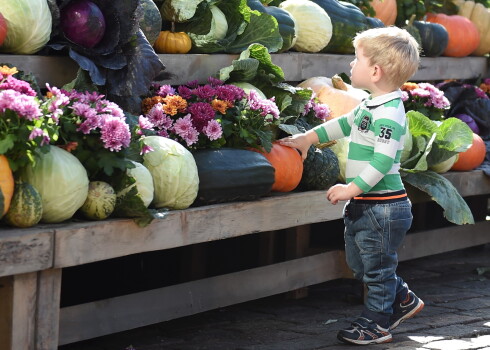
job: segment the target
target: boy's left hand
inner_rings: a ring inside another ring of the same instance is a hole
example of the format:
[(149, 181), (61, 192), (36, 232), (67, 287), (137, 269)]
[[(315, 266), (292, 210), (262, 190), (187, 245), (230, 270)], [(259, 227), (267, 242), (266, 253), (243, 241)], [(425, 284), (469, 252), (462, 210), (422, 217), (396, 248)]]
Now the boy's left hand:
[(337, 184), (333, 186), (327, 191), (326, 195), (327, 199), (334, 205), (335, 205), (340, 201), (344, 200), (348, 200), (354, 197), (360, 195), (363, 191), (357, 186), (352, 182), (348, 184)]

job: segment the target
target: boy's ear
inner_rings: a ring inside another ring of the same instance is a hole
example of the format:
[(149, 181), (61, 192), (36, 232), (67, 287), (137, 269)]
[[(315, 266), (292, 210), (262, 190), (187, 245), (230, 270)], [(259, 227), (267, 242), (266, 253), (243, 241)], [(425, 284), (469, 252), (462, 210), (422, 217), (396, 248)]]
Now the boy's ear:
[(381, 78), (383, 74), (383, 72), (380, 66), (379, 65), (375, 65), (372, 67), (371, 80), (374, 82), (378, 82)]

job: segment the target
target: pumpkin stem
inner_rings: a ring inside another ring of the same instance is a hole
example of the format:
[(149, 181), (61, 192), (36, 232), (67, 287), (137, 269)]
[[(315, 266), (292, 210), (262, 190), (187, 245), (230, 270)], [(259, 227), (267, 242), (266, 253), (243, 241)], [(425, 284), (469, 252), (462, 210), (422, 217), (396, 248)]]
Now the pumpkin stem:
[(409, 20), (408, 25), (411, 26), (412, 26), (416, 16), (416, 14), (412, 14)]
[(172, 21), (171, 24), (171, 32), (174, 33), (175, 31), (175, 22)]

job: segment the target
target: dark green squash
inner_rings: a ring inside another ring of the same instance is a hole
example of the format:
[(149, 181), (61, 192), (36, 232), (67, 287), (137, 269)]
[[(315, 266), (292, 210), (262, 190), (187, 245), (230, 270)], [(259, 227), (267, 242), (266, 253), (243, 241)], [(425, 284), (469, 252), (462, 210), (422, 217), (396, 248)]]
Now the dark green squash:
[(373, 17), (366, 17), (367, 23), (367, 25), (369, 29), (374, 28), (380, 28), (385, 27), (385, 25), (380, 19)]
[(296, 25), (293, 18), (289, 12), (285, 10), (275, 6), (264, 6), (260, 0), (247, 0), (247, 4), (252, 10), (256, 10), (262, 13), (265, 13), (272, 16), (277, 20), (280, 34), (283, 40), (283, 44), (281, 48), (278, 52), (283, 52), (289, 50), (293, 46), (296, 36)]
[(267, 159), (260, 153), (248, 150), (228, 148), (221, 148), (219, 149), (204, 149), (193, 152), (194, 157), (198, 169), (199, 183), (199, 189), (195, 204), (200, 205), (234, 201), (251, 200), (257, 199), (269, 193), (274, 182), (274, 169)]
[[(336, 183), (340, 173), (339, 161), (335, 153), (328, 147), (320, 148), (313, 146), (311, 146), (308, 151), (307, 157), (303, 163), (303, 172), (301, 180), (297, 188), (302, 191), (317, 190), (326, 190)], [(298, 118), (295, 122), (295, 126), (302, 132), (304, 132), (311, 129), (312, 127), (307, 121), (302, 118)]]
[(413, 25), (418, 29), (421, 41), (422, 51), (422, 55), (429, 57), (437, 57), (442, 55), (448, 44), (449, 37), (447, 31), (445, 27), (438, 23), (427, 22), (421, 21), (414, 21)]
[(352, 41), (356, 34), (369, 28), (366, 17), (358, 7), (349, 3), (336, 0), (311, 0), (326, 11), (330, 18), (332, 23), (332, 37), (329, 43), (321, 52), (327, 53), (346, 54), (351, 54), (355, 52)]
[(316, 190), (326, 190), (336, 183), (340, 173), (339, 163), (336, 154), (328, 147), (320, 149), (312, 145), (308, 151), (307, 157), (304, 161), (303, 166), (303, 173), (298, 189), (303, 191)]

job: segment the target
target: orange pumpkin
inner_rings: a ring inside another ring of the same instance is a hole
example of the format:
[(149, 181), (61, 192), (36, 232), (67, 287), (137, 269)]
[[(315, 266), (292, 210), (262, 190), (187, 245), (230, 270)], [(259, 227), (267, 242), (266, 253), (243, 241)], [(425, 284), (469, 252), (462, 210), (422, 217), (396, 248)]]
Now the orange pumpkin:
[(455, 57), (464, 57), (469, 55), (478, 48), (480, 41), (480, 35), (478, 29), (474, 23), (469, 20), (469, 19), (459, 15), (447, 15), (440, 13), (435, 14), (433, 13), (427, 13), (427, 22), (438, 23), (445, 27), (448, 33), (449, 40), (446, 48), (443, 53), (444, 56)]
[(370, 5), (372, 6), (376, 13), (374, 17), (379, 19), (387, 26), (394, 25), (397, 15), (397, 5), (396, 0), (371, 0)]
[(155, 50), (155, 52), (165, 54), (184, 54), (190, 51), (192, 46), (192, 42), (190, 38), (186, 32), (161, 31), (153, 46)]
[(368, 97), (368, 93), (363, 90), (355, 88), (348, 84), (345, 84), (346, 90), (337, 89), (333, 85), (331, 78), (323, 77), (319, 76), (310, 78), (300, 83), (298, 86), (304, 88), (311, 88), (315, 93), (320, 102), (327, 105), (330, 109), (331, 113), (329, 119), (339, 117), (349, 112), (357, 106), (363, 99)]
[(485, 158), (486, 154), (486, 149), (485, 144), (481, 137), (477, 134), (473, 132), (473, 140), (472, 144), (469, 149), (465, 151), (458, 154), (458, 158), (450, 170), (463, 171), (468, 171), (472, 170), (481, 165)]
[(0, 203), (0, 218), (8, 211), (13, 193), (14, 189), (14, 180), (13, 176), (8, 160), (4, 155), (0, 155), (0, 193), (1, 191), (0, 198), (1, 202)]
[(264, 151), (261, 152), (271, 164), (275, 170), (275, 180), (271, 191), (286, 192), (294, 190), (300, 183), (303, 171), (303, 161), (299, 153), (296, 149), (281, 145), (278, 143), (274, 142), (271, 151), (268, 153)]

